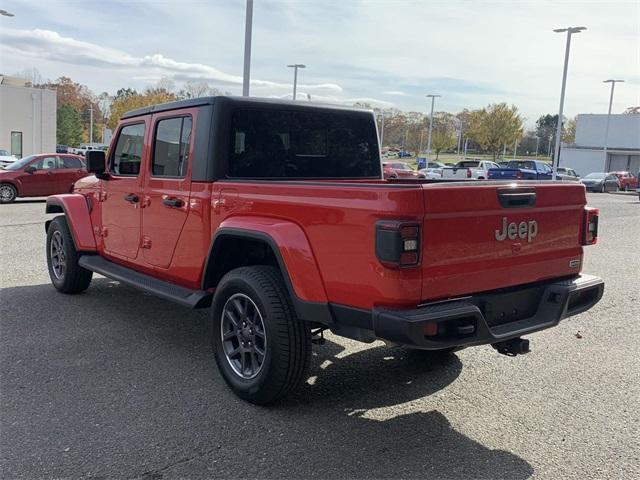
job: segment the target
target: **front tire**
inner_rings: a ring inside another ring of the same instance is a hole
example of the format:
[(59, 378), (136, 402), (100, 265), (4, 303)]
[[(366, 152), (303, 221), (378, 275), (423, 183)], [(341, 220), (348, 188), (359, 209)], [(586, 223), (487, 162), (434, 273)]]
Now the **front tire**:
[(12, 185), (8, 183), (2, 183), (0, 186), (0, 203), (5, 204), (14, 202), (17, 197), (17, 189)]
[(66, 220), (65, 216), (58, 216), (50, 223), (47, 233), (46, 249), (48, 270), (52, 284), (59, 292), (67, 294), (76, 294), (82, 292), (88, 288), (92, 278), (92, 272), (83, 268), (78, 264), (79, 254), (76, 250), (71, 233)]
[(215, 360), (224, 379), (231, 389), (241, 398), (255, 404), (267, 404), (277, 401), (294, 391), (305, 378), (309, 364), (311, 352), (311, 335), (307, 324), (297, 318), (281, 274), (276, 268), (268, 266), (249, 266), (235, 269), (225, 275), (216, 289), (211, 311), (212, 329), (212, 343)]

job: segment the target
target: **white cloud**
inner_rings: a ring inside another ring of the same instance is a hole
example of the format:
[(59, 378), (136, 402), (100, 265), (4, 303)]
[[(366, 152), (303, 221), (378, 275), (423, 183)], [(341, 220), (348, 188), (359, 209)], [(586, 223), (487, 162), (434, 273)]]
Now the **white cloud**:
[[(178, 61), (158, 53), (141, 57), (137, 57), (116, 49), (106, 48), (99, 45), (62, 36), (54, 31), (37, 29), (31, 30), (6, 29), (2, 35), (2, 47), (19, 54), (82, 66), (103, 67), (114, 67), (124, 69), (136, 69), (135, 79), (155, 79), (163, 77), (179, 80), (205, 80), (232, 85), (241, 85), (243, 81), (241, 76), (229, 74), (211, 66), (198, 63), (190, 63)], [(343, 91), (340, 85), (333, 83), (322, 83), (320, 84), (300, 84), (299, 87), (314, 92), (328, 92), (339, 93)], [(291, 89), (291, 84), (255, 79), (251, 79), (251, 86), (258, 88)]]
[(407, 96), (408, 94), (402, 91), (390, 90), (392, 91), (385, 91), (382, 93), (386, 95), (399, 96)]

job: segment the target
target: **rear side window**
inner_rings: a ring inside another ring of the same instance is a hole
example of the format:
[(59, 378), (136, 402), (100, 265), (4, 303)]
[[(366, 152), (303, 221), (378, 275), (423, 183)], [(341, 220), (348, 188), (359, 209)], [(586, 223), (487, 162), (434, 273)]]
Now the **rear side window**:
[(80, 159), (73, 157), (59, 157), (62, 161), (62, 168), (76, 169), (80, 169), (84, 167)]
[(160, 120), (157, 124), (154, 145), (154, 152), (152, 168), (152, 173), (154, 176), (177, 177), (184, 177), (187, 170), (192, 122), (191, 117), (179, 117)]
[(228, 177), (243, 178), (361, 178), (380, 177), (380, 156), (373, 117), (349, 114), (294, 111), (281, 111), (254, 109), (239, 109), (232, 113)]
[(474, 168), (479, 166), (480, 162), (476, 161), (461, 161), (456, 164), (457, 169), (458, 168)]
[(145, 123), (124, 126), (119, 134), (111, 164), (112, 173), (116, 175), (129, 175), (136, 176), (139, 174), (142, 157), (143, 144), (145, 128)]

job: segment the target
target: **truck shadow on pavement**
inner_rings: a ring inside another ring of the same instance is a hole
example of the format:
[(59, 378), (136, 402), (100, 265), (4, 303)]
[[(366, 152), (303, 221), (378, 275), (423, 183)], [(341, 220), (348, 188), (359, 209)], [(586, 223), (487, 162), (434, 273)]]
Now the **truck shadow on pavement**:
[[(494, 478), (526, 479), (534, 473), (529, 463), (513, 453), (487, 447), (456, 430), (438, 408), (439, 402), (431, 397), (457, 379), (463, 364), (455, 354), (440, 358), (405, 349), (328, 341), (314, 349), (309, 381), (287, 400), (273, 407), (254, 407), (234, 397), (218, 373), (210, 351), (207, 314), (184, 309), (106, 279), (96, 278), (87, 292), (74, 296), (60, 295), (48, 284), (3, 289), (0, 295), (1, 318), (0, 359), (2, 397), (0, 446), (2, 469), (8, 477), (119, 477), (152, 479), (230, 477), (291, 478)], [(460, 417), (478, 411), (452, 396), (450, 409), (461, 408)]]

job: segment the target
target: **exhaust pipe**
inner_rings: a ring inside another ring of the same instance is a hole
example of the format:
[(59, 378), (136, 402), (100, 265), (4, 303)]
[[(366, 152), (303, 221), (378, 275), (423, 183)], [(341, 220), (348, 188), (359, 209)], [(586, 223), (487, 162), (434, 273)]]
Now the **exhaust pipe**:
[(530, 350), (530, 344), (529, 340), (521, 338), (514, 338), (505, 341), (499, 342), (492, 344), (492, 347), (496, 349), (498, 353), (509, 356), (514, 356), (528, 353)]

